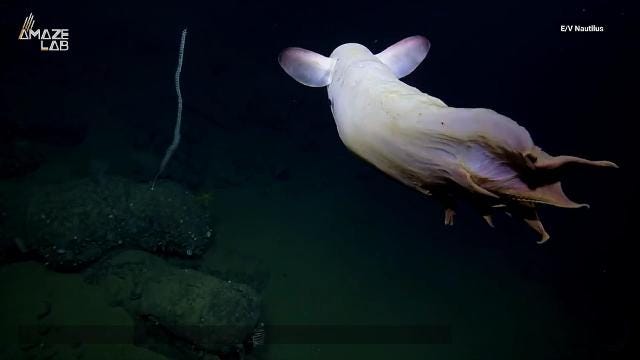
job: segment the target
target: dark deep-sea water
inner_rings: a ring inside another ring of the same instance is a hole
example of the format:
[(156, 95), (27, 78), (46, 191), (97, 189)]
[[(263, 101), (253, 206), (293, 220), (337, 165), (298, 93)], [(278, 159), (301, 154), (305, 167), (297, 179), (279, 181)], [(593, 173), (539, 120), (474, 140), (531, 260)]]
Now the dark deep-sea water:
[[(0, 2), (0, 322), (0, 359), (607, 359), (623, 358), (630, 345), (632, 273), (630, 242), (638, 189), (633, 172), (636, 138), (633, 131), (637, 40), (630, 35), (638, 14), (625, 2), (598, 1), (474, 2), (353, 2), (73, 1), (8, 1)], [(442, 205), (391, 179), (350, 152), (339, 140), (325, 90), (296, 84), (278, 65), (277, 54), (288, 46), (300, 46), (328, 56), (341, 43), (358, 42), (376, 53), (407, 36), (425, 35), (432, 43), (427, 59), (403, 81), (455, 107), (487, 107), (512, 118), (530, 132), (536, 144), (549, 153), (615, 161), (621, 169), (574, 168), (562, 179), (565, 192), (574, 200), (591, 204), (589, 209), (564, 209), (541, 206), (540, 215), (552, 238), (545, 244), (519, 219), (500, 214), (491, 229), (470, 206), (461, 205), (453, 227), (444, 226)], [(152, 194), (148, 188), (173, 137), (176, 114), (175, 74), (182, 28), (188, 28), (180, 79), (183, 102), (181, 140)], [(41, 52), (39, 40), (18, 40), (20, 27), (31, 12), (37, 28), (69, 28), (69, 52)], [(231, 346), (215, 349), (188, 331), (200, 327), (213, 334), (229, 322), (250, 324)], [(253, 348), (246, 343), (259, 322), (266, 324), (266, 344)], [(562, 32), (561, 25), (605, 26), (602, 32)], [(244, 355), (234, 344), (244, 342)]]

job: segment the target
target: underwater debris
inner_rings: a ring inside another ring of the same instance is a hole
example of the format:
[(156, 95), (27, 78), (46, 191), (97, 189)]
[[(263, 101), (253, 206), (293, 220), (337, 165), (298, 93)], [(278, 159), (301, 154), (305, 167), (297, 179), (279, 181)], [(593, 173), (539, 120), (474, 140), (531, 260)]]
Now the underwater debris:
[(254, 347), (264, 346), (265, 342), (266, 334), (265, 325), (261, 322), (256, 327), (251, 335), (250, 340), (250, 344)]
[(158, 178), (162, 173), (171, 157), (179, 145), (181, 136), (180, 132), (182, 116), (183, 101), (180, 86), (180, 76), (182, 67), (185, 42), (186, 40), (187, 30), (186, 28), (182, 31), (178, 63), (175, 75), (175, 88), (178, 100), (178, 106), (174, 131), (174, 137), (172, 142), (166, 151), (165, 155), (162, 160), (159, 169), (152, 182), (151, 190), (154, 190)]

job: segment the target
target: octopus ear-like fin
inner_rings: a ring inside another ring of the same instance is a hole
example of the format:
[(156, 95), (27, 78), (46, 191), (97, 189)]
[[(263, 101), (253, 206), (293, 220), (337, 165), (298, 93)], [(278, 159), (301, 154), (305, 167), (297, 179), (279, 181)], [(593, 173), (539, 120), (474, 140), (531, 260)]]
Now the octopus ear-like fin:
[(430, 47), (430, 42), (423, 36), (416, 35), (404, 39), (389, 47), (375, 56), (386, 65), (399, 79), (409, 74), (416, 69), (419, 64), (425, 59)]
[(291, 47), (282, 51), (278, 58), (278, 62), (288, 75), (304, 85), (312, 87), (321, 87), (330, 85), (333, 68), (335, 64), (335, 60), (306, 49), (295, 47)]

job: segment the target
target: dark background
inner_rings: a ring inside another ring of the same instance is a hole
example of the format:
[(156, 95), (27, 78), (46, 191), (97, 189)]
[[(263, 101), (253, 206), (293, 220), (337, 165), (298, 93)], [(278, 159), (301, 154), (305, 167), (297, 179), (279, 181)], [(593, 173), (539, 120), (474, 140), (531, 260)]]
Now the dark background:
[[(542, 209), (542, 217), (553, 238), (542, 247), (535, 244), (536, 237), (514, 221), (504, 221), (494, 238), (482, 239), (460, 224), (449, 247), (466, 247), (469, 252), (489, 248), (513, 262), (513, 270), (553, 288), (564, 303), (564, 310), (576, 323), (578, 343), (596, 358), (621, 356), (630, 330), (631, 292), (637, 282), (631, 243), (638, 187), (635, 172), (637, 145), (635, 130), (637, 38), (632, 36), (638, 15), (624, 2), (590, 1), (480, 2), (476, 1), (418, 2), (229, 2), (184, 0), (156, 2), (112, 1), (3, 1), (0, 5), (0, 123), (1, 151), (10, 152), (16, 142), (24, 140), (71, 148), (83, 142), (93, 129), (108, 126), (119, 130), (134, 146), (152, 148), (159, 160), (170, 138), (175, 109), (173, 74), (181, 28), (189, 27), (182, 78), (182, 88), (189, 125), (183, 128), (183, 144), (175, 157), (191, 163), (167, 175), (196, 190), (204, 186), (197, 148), (210, 141), (199, 129), (209, 126), (223, 133), (236, 134), (252, 128), (293, 141), (298, 152), (310, 151), (330, 158), (352, 157), (340, 143), (328, 108), (325, 89), (306, 89), (285, 75), (276, 62), (278, 51), (289, 46), (300, 46), (327, 55), (341, 43), (358, 42), (377, 52), (408, 35), (421, 34), (429, 37), (432, 46), (426, 61), (404, 81), (456, 107), (487, 107), (509, 116), (528, 129), (537, 145), (553, 155), (566, 154), (615, 161), (621, 169), (575, 169), (563, 184), (571, 198), (591, 204), (591, 210)], [(351, 162), (363, 176), (363, 184), (384, 202), (395, 196), (407, 200), (394, 208), (413, 217), (440, 216), (438, 206), (423, 200), (356, 160)], [(71, 50), (66, 53), (39, 53), (36, 42), (17, 41), (18, 29), (30, 11), (36, 16), (36, 26), (71, 28)], [(603, 33), (561, 33), (562, 24), (604, 25)], [(92, 112), (97, 108), (107, 112), (112, 123), (105, 125)], [(269, 152), (256, 146), (254, 152)], [(249, 149), (252, 144), (237, 144)]]

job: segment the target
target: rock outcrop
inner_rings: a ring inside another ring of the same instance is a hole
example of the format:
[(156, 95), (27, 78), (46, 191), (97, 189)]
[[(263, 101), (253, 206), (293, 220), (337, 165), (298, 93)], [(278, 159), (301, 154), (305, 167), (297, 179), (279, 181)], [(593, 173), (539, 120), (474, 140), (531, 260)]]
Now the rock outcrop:
[(47, 266), (58, 269), (78, 269), (98, 259), (110, 250), (120, 247), (140, 249), (158, 253), (194, 257), (201, 256), (214, 239), (214, 231), (208, 214), (192, 195), (179, 185), (169, 182), (159, 182), (153, 191), (148, 185), (117, 177), (107, 177), (98, 181), (87, 179), (43, 187), (33, 192), (28, 204), (26, 223), (27, 234), (24, 243), (26, 249), (40, 255)]
[(253, 289), (244, 284), (227, 281), (190, 269), (182, 269), (174, 267), (158, 257), (142, 251), (130, 250), (104, 259), (87, 270), (86, 280), (104, 288), (110, 302), (124, 308), (135, 318), (145, 323), (151, 329), (148, 333), (162, 334), (171, 340), (173, 347), (210, 353), (222, 353), (234, 351), (236, 345), (242, 344), (252, 333), (258, 321), (260, 305), (259, 296)]

